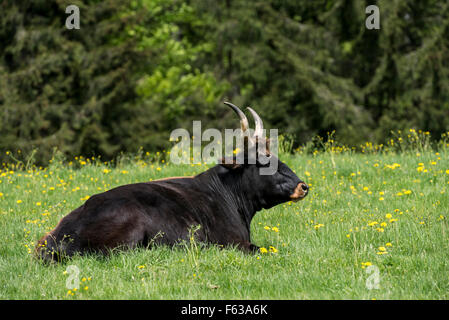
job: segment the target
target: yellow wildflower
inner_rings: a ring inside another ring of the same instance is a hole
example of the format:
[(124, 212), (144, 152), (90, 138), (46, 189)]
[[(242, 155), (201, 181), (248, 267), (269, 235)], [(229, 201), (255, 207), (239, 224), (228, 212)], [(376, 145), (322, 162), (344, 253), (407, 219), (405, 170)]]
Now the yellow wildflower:
[(372, 265), (372, 263), (368, 261), (369, 262), (363, 262), (361, 263), (361, 267), (364, 269), (367, 267)]
[(323, 224), (318, 224), (313, 227), (317, 230), (325, 225)]

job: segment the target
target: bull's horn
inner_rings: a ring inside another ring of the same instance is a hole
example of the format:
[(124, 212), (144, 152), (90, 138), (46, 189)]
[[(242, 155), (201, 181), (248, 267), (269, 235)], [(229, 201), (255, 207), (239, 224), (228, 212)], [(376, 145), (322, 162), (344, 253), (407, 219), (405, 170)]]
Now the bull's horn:
[(263, 122), (261, 118), (259, 116), (252, 108), (248, 107), (247, 109), (250, 111), (255, 121), (255, 131), (253, 136), (256, 138), (258, 138), (256, 137), (262, 138), (263, 130)]
[(241, 129), (244, 133), (249, 128), (249, 124), (247, 118), (243, 112), (236, 106), (233, 104), (229, 102), (225, 102), (223, 103), (229, 106), (237, 113), (240, 118), (240, 121)]

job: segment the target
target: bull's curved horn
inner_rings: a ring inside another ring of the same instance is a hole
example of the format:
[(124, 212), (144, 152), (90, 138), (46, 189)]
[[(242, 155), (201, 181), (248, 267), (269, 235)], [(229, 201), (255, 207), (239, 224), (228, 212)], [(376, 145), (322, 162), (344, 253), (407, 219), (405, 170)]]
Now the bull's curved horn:
[(253, 136), (256, 138), (258, 138), (256, 137), (262, 138), (263, 130), (263, 122), (259, 115), (252, 109), (252, 108), (248, 107), (247, 108), (251, 113), (255, 121), (255, 131)]
[(245, 132), (249, 128), (249, 124), (247, 118), (243, 112), (236, 106), (233, 104), (229, 102), (225, 102), (223, 103), (231, 107), (237, 114), (240, 118), (240, 123), (242, 131)]

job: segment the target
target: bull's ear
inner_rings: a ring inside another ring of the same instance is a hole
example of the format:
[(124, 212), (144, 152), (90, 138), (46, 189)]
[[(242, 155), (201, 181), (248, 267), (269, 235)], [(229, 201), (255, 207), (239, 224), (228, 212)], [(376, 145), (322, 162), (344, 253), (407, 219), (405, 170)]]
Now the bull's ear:
[(219, 164), (224, 167), (232, 170), (237, 169), (242, 167), (242, 165), (237, 163), (235, 157), (223, 157), (220, 162)]

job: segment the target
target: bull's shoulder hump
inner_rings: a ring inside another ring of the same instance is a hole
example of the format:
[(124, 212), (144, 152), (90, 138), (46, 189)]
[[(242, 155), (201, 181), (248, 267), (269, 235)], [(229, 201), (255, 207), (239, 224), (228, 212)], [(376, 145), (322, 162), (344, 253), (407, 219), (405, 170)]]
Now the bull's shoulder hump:
[(155, 180), (146, 183), (147, 185), (152, 187), (152, 189), (157, 190), (170, 190), (179, 194), (186, 194), (186, 192), (191, 196), (196, 193), (205, 191), (204, 185), (194, 176), (183, 176), (181, 177), (172, 177)]

